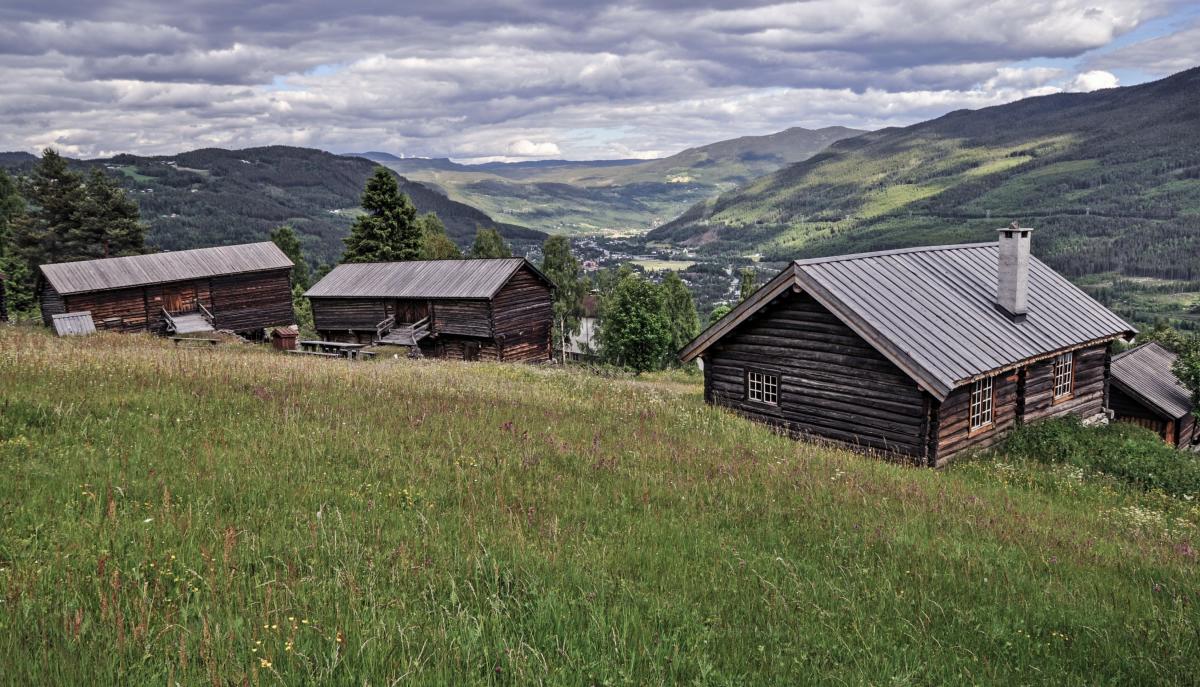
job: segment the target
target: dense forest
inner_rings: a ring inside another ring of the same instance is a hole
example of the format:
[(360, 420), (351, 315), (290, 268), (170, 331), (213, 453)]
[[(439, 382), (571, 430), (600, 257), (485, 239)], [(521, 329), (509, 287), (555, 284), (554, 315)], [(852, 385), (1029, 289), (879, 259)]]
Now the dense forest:
[[(359, 196), (377, 164), (366, 159), (335, 155), (317, 150), (278, 146), (242, 150), (202, 149), (171, 156), (148, 157), (121, 155), (106, 159), (69, 161), (72, 168), (84, 172), (97, 167), (118, 180), (136, 202), (149, 229), (146, 240), (154, 248), (172, 250), (265, 240), (273, 228), (286, 223), (295, 228), (306, 256), (314, 263), (334, 263), (343, 251), (343, 240), (359, 210)], [(426, 186), (399, 177), (400, 188), (421, 213), (434, 212), (441, 219), (450, 238), (464, 249), (469, 247), (479, 228), (498, 230), (519, 251), (544, 239), (542, 232), (496, 222), (479, 210), (451, 200)], [(38, 159), (25, 153), (0, 153), (0, 167), (17, 176), (29, 175)]]

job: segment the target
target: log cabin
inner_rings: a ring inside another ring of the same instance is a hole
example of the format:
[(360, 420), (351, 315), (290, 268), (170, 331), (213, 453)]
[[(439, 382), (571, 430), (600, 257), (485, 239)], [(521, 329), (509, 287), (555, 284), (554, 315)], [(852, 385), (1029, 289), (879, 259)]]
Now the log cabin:
[(964, 452), (987, 448), (1018, 424), (1057, 416), (1106, 417), (1112, 341), (1133, 336), (1134, 328), (1029, 254), (1030, 228), (1000, 229), (1000, 242), (906, 249), (796, 261), (682, 349), (682, 361), (703, 360), (705, 400), (778, 427), (794, 436), (811, 436), (929, 466), (941, 466)]
[(1180, 447), (1186, 447), (1200, 441), (1200, 430), (1194, 417), (1191, 395), (1171, 371), (1177, 356), (1157, 343), (1150, 342), (1125, 351), (1113, 356), (1110, 406), (1117, 420), (1140, 425), (1157, 433), (1165, 442)]
[(404, 346), (422, 355), (463, 360), (477, 360), (542, 362), (551, 359), (552, 282), (524, 258), (416, 261), (384, 263), (354, 263), (338, 265), (304, 295), (311, 300), (315, 329), (327, 341)]
[(157, 334), (186, 334), (218, 330), (232, 331), (258, 338), (266, 327), (294, 324), (290, 274), (294, 264), (273, 242), (258, 243), (41, 265), (37, 289), (44, 322), (50, 327), (54, 316), (70, 312), (90, 311), (97, 330), (119, 332), (149, 332)]

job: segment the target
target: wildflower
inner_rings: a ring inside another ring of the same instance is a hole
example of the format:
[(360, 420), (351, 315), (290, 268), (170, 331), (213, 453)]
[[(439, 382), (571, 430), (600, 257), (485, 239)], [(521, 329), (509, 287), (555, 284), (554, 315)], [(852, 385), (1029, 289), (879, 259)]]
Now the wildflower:
[(272, 662), (265, 658), (260, 658), (260, 668), (268, 669), (272, 667)]

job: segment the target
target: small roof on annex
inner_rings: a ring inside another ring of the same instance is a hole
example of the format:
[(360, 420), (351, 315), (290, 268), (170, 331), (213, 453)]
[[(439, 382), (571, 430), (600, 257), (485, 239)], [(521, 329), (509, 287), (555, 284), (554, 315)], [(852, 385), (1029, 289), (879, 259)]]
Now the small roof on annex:
[(520, 268), (525, 267), (553, 288), (553, 283), (524, 258), (500, 258), (496, 259), (472, 259), (413, 261), (378, 263), (345, 263), (337, 266), (306, 292), (305, 296), (312, 298), (466, 299), (491, 299)]
[(1019, 363), (1085, 345), (1134, 335), (1134, 328), (1035, 257), (1030, 258), (1027, 316), (1017, 322), (995, 307), (999, 251), (996, 242), (894, 250), (797, 261), (685, 347), (679, 356), (686, 362), (693, 359), (778, 296), (793, 288), (804, 290), (910, 376), (920, 386), (942, 401), (955, 388), (972, 380), (1014, 367)]
[(1113, 356), (1111, 372), (1113, 384), (1152, 410), (1170, 419), (1179, 419), (1191, 412), (1192, 406), (1190, 392), (1178, 381), (1171, 369), (1177, 356), (1157, 343), (1151, 341)]
[(51, 286), (61, 295), (108, 290), (235, 274), (291, 268), (294, 264), (274, 243), (267, 242), (214, 247), (131, 256), (41, 265), (40, 270)]

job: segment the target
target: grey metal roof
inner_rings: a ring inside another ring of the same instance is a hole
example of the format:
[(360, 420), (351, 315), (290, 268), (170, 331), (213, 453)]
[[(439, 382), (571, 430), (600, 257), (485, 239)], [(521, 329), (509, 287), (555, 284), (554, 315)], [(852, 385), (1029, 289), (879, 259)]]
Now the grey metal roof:
[(519, 268), (527, 266), (542, 279), (549, 281), (524, 258), (486, 259), (414, 261), (382, 263), (348, 263), (339, 265), (305, 293), (306, 297), (452, 299), (491, 299)]
[(1063, 350), (1131, 334), (1135, 329), (1039, 260), (1030, 259), (1028, 315), (1024, 321), (1016, 322), (995, 308), (998, 256), (998, 244), (988, 243), (905, 249), (796, 261), (771, 282), (686, 347), (680, 356), (690, 361), (727, 332), (790, 287), (804, 289), (932, 394), (942, 400), (952, 389), (975, 378)]
[(97, 333), (90, 311), (77, 311), (53, 315), (52, 319), (54, 330), (58, 336), (83, 336)]
[(1111, 372), (1113, 383), (1151, 409), (1171, 419), (1178, 419), (1190, 413), (1192, 406), (1190, 393), (1178, 380), (1172, 372), (1172, 366), (1176, 359), (1176, 355), (1158, 344), (1151, 342), (1128, 350), (1113, 356)]
[(248, 244), (215, 247), (132, 256), (42, 265), (41, 270), (48, 281), (58, 293), (64, 295), (250, 272), (290, 268), (294, 264), (272, 241)]

